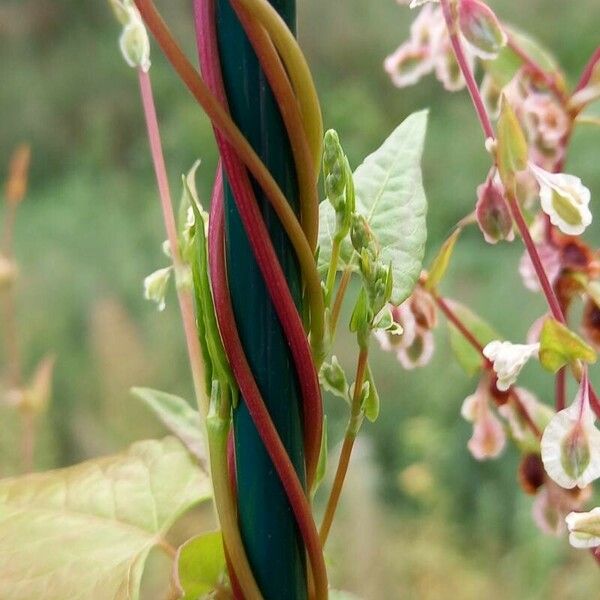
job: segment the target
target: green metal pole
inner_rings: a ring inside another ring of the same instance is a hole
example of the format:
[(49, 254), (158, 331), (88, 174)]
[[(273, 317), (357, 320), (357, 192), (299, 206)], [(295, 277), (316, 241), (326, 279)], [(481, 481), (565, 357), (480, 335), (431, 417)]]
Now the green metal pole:
[[(229, 186), (225, 183), (226, 257), (231, 297), (242, 344), (272, 419), (302, 481), (305, 479), (302, 421), (299, 388), (290, 351), (240, 219)], [(239, 520), (244, 544), (259, 586), (266, 600), (306, 600), (307, 592), (305, 551), (288, 501), (277, 475), (244, 404), (240, 402), (234, 414)], [(216, 0), (216, 25), (223, 77), (230, 110), (233, 118), (273, 175), (296, 211), (298, 200), (297, 182), (291, 151), (279, 110), (254, 52), (228, 0)], [(254, 185), (257, 199), (297, 306), (301, 306), (301, 282), (298, 266), (289, 240), (259, 187)], [(295, 0), (270, 0), (291, 29), (295, 29)]]

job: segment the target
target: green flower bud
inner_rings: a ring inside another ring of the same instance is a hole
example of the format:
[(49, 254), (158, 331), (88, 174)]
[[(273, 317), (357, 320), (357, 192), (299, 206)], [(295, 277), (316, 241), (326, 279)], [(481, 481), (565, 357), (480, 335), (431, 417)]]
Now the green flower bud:
[(319, 379), (324, 389), (342, 398), (347, 401), (349, 400), (348, 391), (349, 388), (345, 373), (336, 356), (333, 356), (330, 364), (326, 362), (322, 365), (319, 375)]

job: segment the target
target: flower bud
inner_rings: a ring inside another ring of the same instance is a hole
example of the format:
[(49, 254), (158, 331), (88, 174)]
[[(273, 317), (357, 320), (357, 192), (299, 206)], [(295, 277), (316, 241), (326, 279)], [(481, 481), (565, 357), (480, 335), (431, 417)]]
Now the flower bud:
[(459, 7), (459, 25), (463, 35), (476, 55), (483, 59), (494, 59), (507, 42), (507, 36), (493, 11), (485, 4), (479, 0), (460, 0)]
[(331, 363), (324, 362), (319, 373), (319, 379), (324, 389), (348, 401), (348, 390), (349, 388), (345, 373), (336, 356), (332, 356)]
[(363, 215), (357, 214), (352, 215), (352, 221), (350, 233), (352, 245), (359, 254), (362, 254), (363, 249), (367, 251), (370, 257), (374, 259), (378, 256), (377, 242), (366, 218)]
[(144, 295), (145, 299), (153, 301), (157, 303), (159, 311), (163, 311), (166, 305), (165, 298), (168, 284), (172, 270), (172, 266), (155, 271), (144, 279)]
[(326, 177), (332, 172), (336, 164), (340, 164), (342, 159), (343, 153), (338, 135), (336, 131), (330, 128), (325, 134), (323, 144), (323, 170)]
[(149, 71), (150, 65), (150, 44), (147, 32), (140, 14), (138, 10), (131, 0), (109, 0), (114, 13), (117, 19), (123, 26), (123, 30), (119, 42), (120, 48), (124, 58), (128, 65), (134, 68), (138, 68), (145, 72)]
[(512, 241), (514, 238), (513, 223), (509, 208), (504, 198), (503, 190), (500, 184), (493, 181), (493, 178), (488, 177), (487, 181), (479, 186), (477, 190), (476, 218), (478, 225), (484, 236), (485, 241), (491, 244), (495, 244), (501, 240), (505, 240)]

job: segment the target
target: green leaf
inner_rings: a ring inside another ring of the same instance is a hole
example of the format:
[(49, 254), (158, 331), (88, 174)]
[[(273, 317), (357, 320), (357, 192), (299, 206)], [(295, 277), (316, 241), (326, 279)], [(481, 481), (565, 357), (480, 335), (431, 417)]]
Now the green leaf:
[(175, 580), (181, 594), (180, 600), (197, 600), (209, 593), (217, 587), (221, 581), (225, 567), (225, 557), (221, 532), (217, 531), (195, 536), (182, 545), (178, 550), (176, 559)]
[[(498, 86), (503, 87), (507, 85), (524, 63), (522, 59), (508, 44), (500, 52), (494, 60), (481, 61), (483, 66), (487, 73), (491, 75)], [(510, 39), (522, 49), (527, 55), (543, 68), (550, 72), (558, 73), (562, 77), (560, 69), (556, 60), (549, 51), (536, 40), (530, 36), (514, 28), (509, 28), (504, 24), (504, 29), (508, 34)]]
[(446, 240), (442, 246), (439, 252), (433, 261), (424, 287), (428, 290), (435, 290), (443, 278), (450, 262), (454, 249), (456, 243), (462, 231), (462, 227), (458, 227), (453, 232)]
[(315, 493), (325, 476), (327, 468), (328, 456), (328, 436), (327, 417), (325, 414), (323, 420), (322, 436), (320, 450), (313, 489), (313, 494)]
[(348, 391), (349, 388), (346, 375), (335, 354), (331, 359), (331, 363), (324, 362), (319, 373), (319, 380), (323, 388), (333, 394), (349, 402)]
[(148, 406), (168, 429), (181, 440), (188, 449), (202, 464), (207, 458), (205, 441), (202, 432), (202, 424), (199, 412), (195, 410), (183, 399), (177, 396), (148, 388), (135, 387), (131, 389), (132, 394), (138, 398)]
[[(468, 375), (473, 375), (479, 372), (482, 367), (483, 359), (481, 355), (464, 337), (455, 326), (449, 323), (450, 344), (453, 352), (458, 362)], [(493, 340), (501, 339), (501, 336), (484, 320), (472, 311), (460, 303), (452, 302), (451, 307), (453, 311), (483, 347)]]
[(170, 437), (160, 441), (151, 440), (136, 443), (122, 454), (88, 461), (68, 468), (7, 479), (0, 481), (0, 567), (1, 597), (6, 600), (137, 600), (145, 561), (151, 549), (162, 541), (163, 536), (177, 519), (193, 505), (211, 496), (211, 486), (208, 476), (197, 466), (188, 452), (177, 439)]
[[(365, 216), (380, 246), (380, 259), (383, 264), (392, 264), (393, 284), (391, 303), (400, 305), (411, 293), (419, 277), (425, 248), (427, 203), (423, 186), (420, 166), (427, 123), (427, 111), (422, 111), (411, 115), (391, 133), (379, 149), (367, 157), (354, 173), (354, 180), (356, 195), (356, 212)], [(332, 238), (336, 229), (335, 212), (328, 201), (320, 204), (319, 254), (318, 267), (322, 275), (326, 275), (331, 256)], [(351, 261), (354, 251), (347, 238), (342, 244), (338, 269), (343, 270)]]
[(198, 164), (197, 162), (187, 176), (183, 177), (184, 194), (186, 194), (194, 215), (193, 240), (194, 254), (191, 261), (194, 285), (196, 307), (200, 338), (202, 343), (203, 357), (207, 368), (206, 391), (210, 395), (211, 381), (214, 377), (219, 379), (223, 385), (228, 384), (235, 396), (236, 385), (222, 343), (214, 309), (214, 304), (209, 276), (207, 241), (205, 231), (208, 216), (201, 206), (195, 187), (195, 174)]
[(594, 363), (596, 360), (596, 353), (592, 347), (582, 340), (579, 336), (551, 317), (545, 320), (540, 336), (540, 350), (539, 354), (540, 362), (544, 368), (555, 373), (561, 368), (577, 360), (581, 360), (587, 363)]
[(360, 600), (358, 597), (351, 593), (339, 590), (329, 589), (329, 600)]
[(366, 417), (370, 422), (375, 422), (379, 416), (380, 408), (380, 400), (371, 369), (369, 364), (367, 367), (367, 376), (368, 390), (363, 403), (363, 410)]

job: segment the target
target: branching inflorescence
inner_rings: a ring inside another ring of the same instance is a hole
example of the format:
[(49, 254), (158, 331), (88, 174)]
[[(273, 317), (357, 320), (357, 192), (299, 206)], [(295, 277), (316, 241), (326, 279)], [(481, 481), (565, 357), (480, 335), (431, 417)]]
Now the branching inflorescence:
[[(385, 68), (398, 88), (411, 85), (432, 70), (448, 90), (468, 89), (493, 163), (484, 184), (478, 186), (475, 212), (460, 223), (421, 282), (453, 327), (479, 356), (483, 375), (476, 393), (465, 401), (461, 414), (475, 425), (468, 449), (479, 460), (497, 457), (506, 445), (506, 429), (523, 454), (520, 476), (525, 491), (537, 496), (534, 508), (535, 519), (543, 530), (561, 533), (568, 512), (581, 509), (589, 494), (589, 484), (599, 476), (600, 437), (593, 421), (600, 415), (597, 397), (590, 380), (588, 364), (595, 362), (600, 311), (598, 252), (578, 238), (591, 223), (590, 192), (577, 177), (563, 173), (569, 143), (577, 123), (587, 121), (584, 112), (588, 104), (600, 96), (600, 53), (595, 51), (576, 86), (570, 91), (555, 60), (532, 40), (501, 23), (489, 7), (481, 0), (440, 0), (439, 5), (413, 0), (409, 7), (424, 5), (412, 26), (410, 38), (385, 60)], [(543, 294), (549, 311), (532, 325), (526, 345), (498, 340), (496, 333), (465, 307), (439, 296), (437, 290), (461, 230), (470, 222), (476, 222), (488, 243), (513, 240), (515, 226), (527, 250), (519, 267), (526, 288)], [(538, 357), (543, 367), (556, 374), (555, 411), (536, 400), (529, 391), (514, 386), (521, 369), (531, 357)], [(590, 513), (571, 513), (566, 519), (573, 546), (597, 548), (600, 539), (592, 533), (598, 518), (596, 509)], [(585, 304), (581, 328), (587, 342), (568, 329), (569, 310), (579, 296)], [(573, 404), (565, 409), (566, 370), (570, 369), (580, 387)], [(482, 66), (485, 75), (479, 85), (474, 77), (476, 63)], [(474, 366), (468, 356), (458, 357), (464, 367)], [(492, 409), (495, 404), (503, 423)]]

